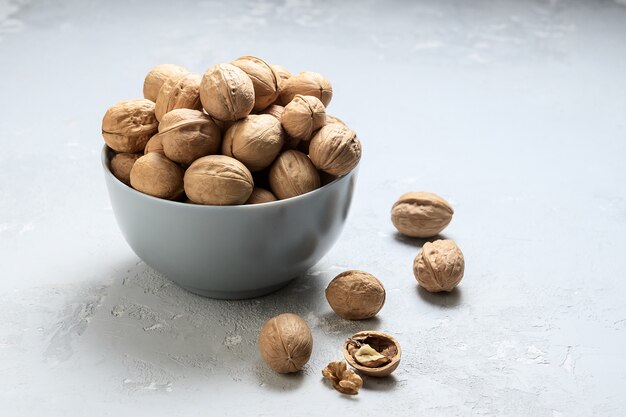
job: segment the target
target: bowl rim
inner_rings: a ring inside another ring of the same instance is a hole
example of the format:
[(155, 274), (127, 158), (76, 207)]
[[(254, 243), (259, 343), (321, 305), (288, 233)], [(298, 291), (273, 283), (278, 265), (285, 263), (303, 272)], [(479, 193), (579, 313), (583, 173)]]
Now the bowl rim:
[(116, 152), (104, 143), (101, 154), (101, 161), (105, 174), (134, 194), (141, 198), (154, 201), (163, 204), (184, 207), (194, 210), (214, 210), (218, 211), (223, 210), (253, 210), (257, 207), (279, 207), (288, 205), (296, 201), (312, 198), (330, 188), (332, 188), (338, 184), (346, 181), (357, 173), (360, 165), (360, 162), (348, 173), (312, 191), (293, 197), (281, 200), (255, 204), (227, 205), (213, 205), (193, 204), (180, 201), (169, 200), (155, 197), (138, 191), (124, 183), (114, 176), (110, 169), (109, 153), (114, 153)]

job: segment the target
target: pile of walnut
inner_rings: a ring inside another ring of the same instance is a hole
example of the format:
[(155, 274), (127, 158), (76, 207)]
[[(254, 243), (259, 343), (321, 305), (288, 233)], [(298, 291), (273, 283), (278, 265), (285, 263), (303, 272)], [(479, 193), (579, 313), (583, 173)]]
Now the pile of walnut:
[(116, 154), (111, 161), (111, 170), (118, 179), (137, 190), (155, 197), (207, 205), (231, 205), (263, 203), (292, 197), (312, 191), (355, 168), (361, 158), (361, 144), (355, 133), (339, 119), (325, 113), (333, 95), (331, 83), (321, 74), (306, 71), (293, 75), (283, 67), (269, 64), (257, 57), (243, 56), (227, 64), (218, 64), (208, 69), (203, 75), (195, 74), (180, 66), (169, 64), (155, 66), (146, 76), (143, 90), (144, 98), (122, 101), (107, 110), (102, 122), (102, 134), (106, 143)]

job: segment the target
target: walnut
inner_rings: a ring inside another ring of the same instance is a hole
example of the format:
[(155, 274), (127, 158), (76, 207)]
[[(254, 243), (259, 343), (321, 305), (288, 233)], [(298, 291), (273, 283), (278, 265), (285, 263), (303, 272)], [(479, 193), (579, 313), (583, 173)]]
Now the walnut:
[(130, 186), (130, 174), (132, 167), (137, 159), (142, 155), (138, 154), (120, 153), (113, 156), (111, 160), (111, 171), (113, 175), (125, 184)]
[(275, 117), (265, 114), (260, 115), (251, 115), (235, 123), (226, 131), (222, 145), (222, 154), (233, 157), (242, 162), (251, 171), (259, 171), (271, 165), (279, 153), (283, 145), (283, 133), (280, 123)]
[(326, 120), (325, 120), (327, 125), (330, 124), (339, 124), (343, 125), (347, 127), (347, 124), (342, 120), (337, 117), (332, 115), (326, 114)]
[(270, 168), (269, 178), (270, 186), (273, 193), (280, 199), (284, 199), (297, 196), (314, 190), (320, 187), (320, 178), (318, 173), (313, 164), (305, 154), (294, 150), (288, 150), (281, 153)]
[(119, 102), (108, 109), (103, 118), (102, 123), (102, 134), (106, 143), (110, 148), (119, 153), (137, 153), (143, 150), (149, 139), (157, 132), (158, 122), (155, 116), (155, 105), (152, 101), (145, 99), (132, 99)]
[(189, 199), (196, 203), (208, 205), (231, 205), (244, 204), (250, 196), (254, 185), (251, 173), (242, 163), (233, 158), (222, 155), (210, 155), (197, 159), (186, 171), (184, 177), (184, 189)]
[(245, 72), (250, 78), (253, 84), (255, 97), (255, 101), (253, 109), (257, 111), (263, 110), (273, 103), (279, 97), (279, 90), (280, 76), (272, 69), (270, 65), (261, 59), (253, 56), (243, 56), (230, 63), (236, 66)]
[(251, 195), (245, 204), (258, 204), (270, 202), (277, 200), (276, 196), (270, 191), (260, 187), (254, 187)]
[(346, 362), (342, 361), (337, 361), (335, 362), (331, 362), (323, 369), (322, 373), (323, 377), (331, 382), (334, 389), (344, 394), (351, 395), (357, 395), (359, 390), (363, 384), (362, 378), (351, 369), (347, 369)]
[(161, 120), (165, 114), (175, 109), (184, 108), (200, 110), (202, 108), (200, 100), (199, 92), (201, 76), (197, 74), (189, 73), (181, 77), (168, 79), (164, 82), (157, 96), (155, 112), (157, 120)]
[(167, 199), (176, 199), (182, 195), (183, 191), (183, 171), (178, 165), (164, 156), (158, 153), (153, 152), (142, 156), (135, 162), (130, 173), (130, 182), (133, 188), (141, 192), (155, 197)]
[(281, 87), (284, 82), (289, 79), (292, 75), (289, 70), (282, 66), (281, 65), (271, 64), (270, 66), (279, 77)]
[(385, 290), (383, 284), (376, 278), (367, 272), (355, 270), (350, 270), (341, 273), (334, 278), (329, 284), (326, 289), (325, 294), (328, 301), (334, 312), (343, 318), (350, 320), (360, 320), (370, 318), (376, 315), (384, 305), (385, 299)]
[(301, 72), (291, 77), (284, 81), (281, 86), (280, 99), (281, 104), (286, 105), (298, 94), (318, 97), (326, 108), (332, 99), (332, 86), (329, 80), (322, 75), (314, 72), (307, 71)]
[(145, 77), (143, 89), (144, 98), (148, 99), (154, 102), (156, 102), (159, 91), (165, 81), (169, 79), (177, 79), (189, 73), (187, 69), (178, 65), (170, 64), (161, 64), (152, 68)]
[(325, 125), (326, 114), (324, 105), (317, 97), (311, 96), (296, 95), (292, 101), (285, 106), (281, 121), (282, 126), (290, 137), (300, 140), (308, 141), (311, 137), (313, 132)]
[(255, 99), (254, 86), (249, 76), (241, 69), (231, 64), (218, 64), (208, 69), (203, 75), (200, 86), (200, 98), (203, 106), (207, 113), (215, 119), (222, 121), (234, 121), (245, 117), (253, 110)]
[(211, 154), (217, 153), (220, 148), (221, 142), (221, 133), (218, 127), (209, 116), (198, 110), (186, 109), (175, 109), (165, 115), (160, 122), (158, 135), (161, 139), (164, 152), (169, 159), (184, 165), (189, 165), (198, 158)]
[(353, 335), (344, 342), (343, 351), (344, 357), (350, 365), (364, 375), (375, 377), (384, 377), (389, 375), (396, 370), (400, 362), (401, 356), (401, 350), (399, 342), (390, 335), (384, 332), (374, 331), (363, 331)]
[(296, 314), (286, 313), (277, 316), (266, 322), (261, 331), (259, 337), (258, 344), (261, 355), (270, 368), (279, 373), (292, 373), (301, 370), (308, 361), (311, 355), (313, 344), (313, 340), (311, 332), (308, 326), (304, 320)]
[(146, 154), (152, 152), (156, 152), (165, 155), (163, 148), (162, 139), (157, 133), (156, 135), (152, 136), (146, 144), (144, 150), (144, 154)]
[(284, 111), (284, 107), (279, 105), (271, 105), (265, 109), (260, 113), (263, 114), (267, 114), (271, 115), (280, 121), (282, 117)]
[(433, 242), (426, 242), (415, 258), (413, 266), (414, 275), (421, 286), (429, 292), (439, 292), (443, 291), (450, 292), (457, 286), (463, 277), (464, 273), (464, 258), (463, 254), (457, 245), (451, 240), (437, 240)]
[(310, 142), (309, 151), (309, 156), (316, 167), (321, 170), (334, 175), (341, 176), (347, 174), (358, 165), (361, 157), (361, 144), (354, 131), (344, 125), (334, 123), (322, 127), (313, 137)]
[(403, 234), (411, 237), (426, 238), (435, 236), (441, 232), (451, 221), (454, 211), (450, 204), (443, 198), (433, 193), (425, 192), (410, 192), (402, 195), (393, 206), (391, 212), (391, 218), (392, 222), (398, 231)]

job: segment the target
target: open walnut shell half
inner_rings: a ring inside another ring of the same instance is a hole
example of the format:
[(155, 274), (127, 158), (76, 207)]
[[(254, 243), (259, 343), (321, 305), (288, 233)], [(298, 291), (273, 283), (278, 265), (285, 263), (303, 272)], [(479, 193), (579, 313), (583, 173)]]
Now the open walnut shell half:
[(362, 374), (373, 377), (384, 377), (389, 375), (396, 370), (400, 362), (401, 356), (401, 348), (399, 342), (389, 334), (377, 331), (363, 331), (353, 335), (345, 341), (343, 348), (343, 353), (345, 358), (349, 365), (358, 370)]

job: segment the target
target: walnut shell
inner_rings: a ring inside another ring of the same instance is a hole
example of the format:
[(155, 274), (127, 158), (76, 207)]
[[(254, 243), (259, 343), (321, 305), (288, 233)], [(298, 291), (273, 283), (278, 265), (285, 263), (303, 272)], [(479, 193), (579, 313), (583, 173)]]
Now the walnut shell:
[(270, 202), (277, 200), (276, 196), (270, 191), (260, 187), (254, 187), (252, 193), (248, 199), (245, 204), (258, 204)]
[(284, 67), (280, 65), (275, 64), (271, 64), (270, 66), (279, 77), (280, 81), (279, 86), (280, 84), (282, 88), (282, 84), (292, 76), (291, 72)]
[(187, 69), (181, 66), (172, 64), (161, 64), (152, 68), (145, 77), (143, 89), (144, 98), (148, 99), (154, 102), (156, 102), (159, 91), (165, 81), (169, 79), (177, 79), (190, 72)]
[(204, 74), (201, 81), (200, 90), (200, 97), (203, 107), (210, 116), (221, 121), (234, 121), (246, 117), (253, 109), (255, 102), (254, 86), (249, 76), (241, 69), (231, 64), (218, 64), (208, 69)]
[(279, 90), (280, 76), (272, 69), (270, 65), (258, 57), (250, 56), (243, 56), (230, 63), (236, 66), (245, 72), (250, 78), (253, 84), (255, 97), (255, 101), (253, 109), (257, 111), (263, 110), (273, 103), (279, 97)]
[(399, 198), (393, 206), (391, 212), (391, 219), (393, 224), (398, 231), (403, 234), (411, 237), (426, 238), (435, 236), (441, 232), (451, 221), (454, 211), (450, 204), (443, 198), (433, 193), (425, 192), (408, 192), (399, 197)]
[(343, 125), (347, 127), (347, 124), (342, 120), (337, 117), (332, 115), (326, 114), (326, 120), (325, 120), (327, 125), (330, 124), (339, 124)]
[(157, 132), (158, 122), (155, 116), (155, 103), (146, 99), (133, 99), (120, 102), (108, 109), (103, 118), (102, 123), (102, 134), (106, 144), (112, 149), (119, 153), (136, 153), (142, 151), (150, 138)]
[(153, 135), (147, 143), (144, 149), (144, 154), (150, 153), (153, 152), (159, 153), (163, 155), (165, 155), (163, 148), (162, 139), (162, 137), (159, 134)]
[(305, 154), (294, 150), (288, 150), (280, 154), (270, 169), (269, 178), (271, 190), (279, 199), (284, 199), (297, 196), (314, 190), (320, 187), (320, 178), (318, 173), (313, 164)]
[(279, 373), (292, 373), (301, 370), (310, 358), (313, 345), (313, 340), (311, 332), (307, 324), (302, 318), (297, 315), (289, 313), (284, 313), (267, 321), (260, 332), (258, 344), (261, 355), (270, 368)]
[(310, 142), (309, 151), (309, 156), (316, 167), (321, 170), (333, 175), (342, 176), (348, 173), (358, 165), (361, 157), (361, 144), (354, 131), (341, 124), (330, 124), (321, 128), (313, 137)]
[(451, 240), (437, 240), (433, 242), (426, 242), (415, 258), (413, 266), (414, 275), (420, 285), (429, 292), (450, 292), (457, 286), (463, 277), (464, 273), (464, 257), (459, 247)]
[(183, 189), (183, 170), (175, 163), (159, 153), (152, 152), (142, 156), (135, 162), (130, 173), (130, 181), (133, 188), (141, 192), (155, 197), (167, 199), (175, 199), (181, 196)]
[(187, 109), (175, 109), (165, 115), (162, 119), (159, 125), (159, 133), (157, 136), (161, 137), (163, 149), (166, 156), (173, 161), (186, 165), (190, 165), (194, 161), (203, 156), (217, 153), (220, 148), (221, 142), (221, 134), (220, 130), (210, 117), (202, 112), (197, 110)]
[(386, 294), (383, 284), (375, 277), (367, 272), (356, 270), (351, 270), (340, 273), (329, 284), (325, 290), (325, 294), (329, 304), (336, 314), (345, 319), (352, 320), (360, 320), (373, 317), (380, 311), (384, 304)]
[(313, 132), (326, 124), (326, 117), (325, 108), (321, 101), (316, 97), (312, 96), (304, 96), (297, 94), (290, 103), (285, 106), (281, 121), (282, 126), (290, 137), (300, 140), (308, 141), (311, 137)]
[[(394, 337), (387, 333), (378, 331), (362, 331), (353, 335), (344, 342), (343, 349), (344, 357), (350, 366), (356, 369), (362, 374), (373, 377), (384, 377), (389, 375), (397, 369), (401, 359), (401, 348), (399, 343)], [(369, 345), (376, 351), (390, 359), (382, 366), (373, 367), (365, 366), (361, 364), (356, 360), (355, 355), (359, 348), (365, 344)]]
[(211, 155), (196, 159), (186, 171), (184, 178), (184, 189), (189, 199), (196, 203), (208, 205), (236, 205), (245, 203), (251, 195), (253, 188), (253, 180), (250, 171), (240, 162), (233, 158), (222, 155)]
[(298, 94), (318, 97), (326, 108), (332, 99), (332, 86), (329, 80), (322, 75), (314, 72), (307, 71), (301, 72), (287, 79), (281, 86), (280, 101), (283, 105), (287, 105)]
[(284, 107), (279, 105), (271, 105), (265, 109), (260, 113), (263, 114), (267, 114), (271, 115), (280, 121), (282, 117), (284, 111)]
[(155, 112), (157, 120), (161, 120), (165, 114), (175, 109), (183, 108), (201, 110), (202, 108), (199, 92), (201, 76), (197, 74), (189, 73), (178, 78), (170, 78), (164, 82), (157, 96)]
[(233, 157), (242, 162), (251, 171), (259, 171), (271, 165), (279, 153), (283, 145), (283, 132), (279, 121), (274, 116), (263, 114), (261, 115), (250, 115), (243, 119), (236, 122), (226, 131), (222, 145), (222, 154)]
[(125, 184), (130, 186), (130, 174), (132, 167), (137, 159), (141, 156), (140, 154), (120, 153), (113, 156), (110, 163), (111, 171), (113, 175)]

